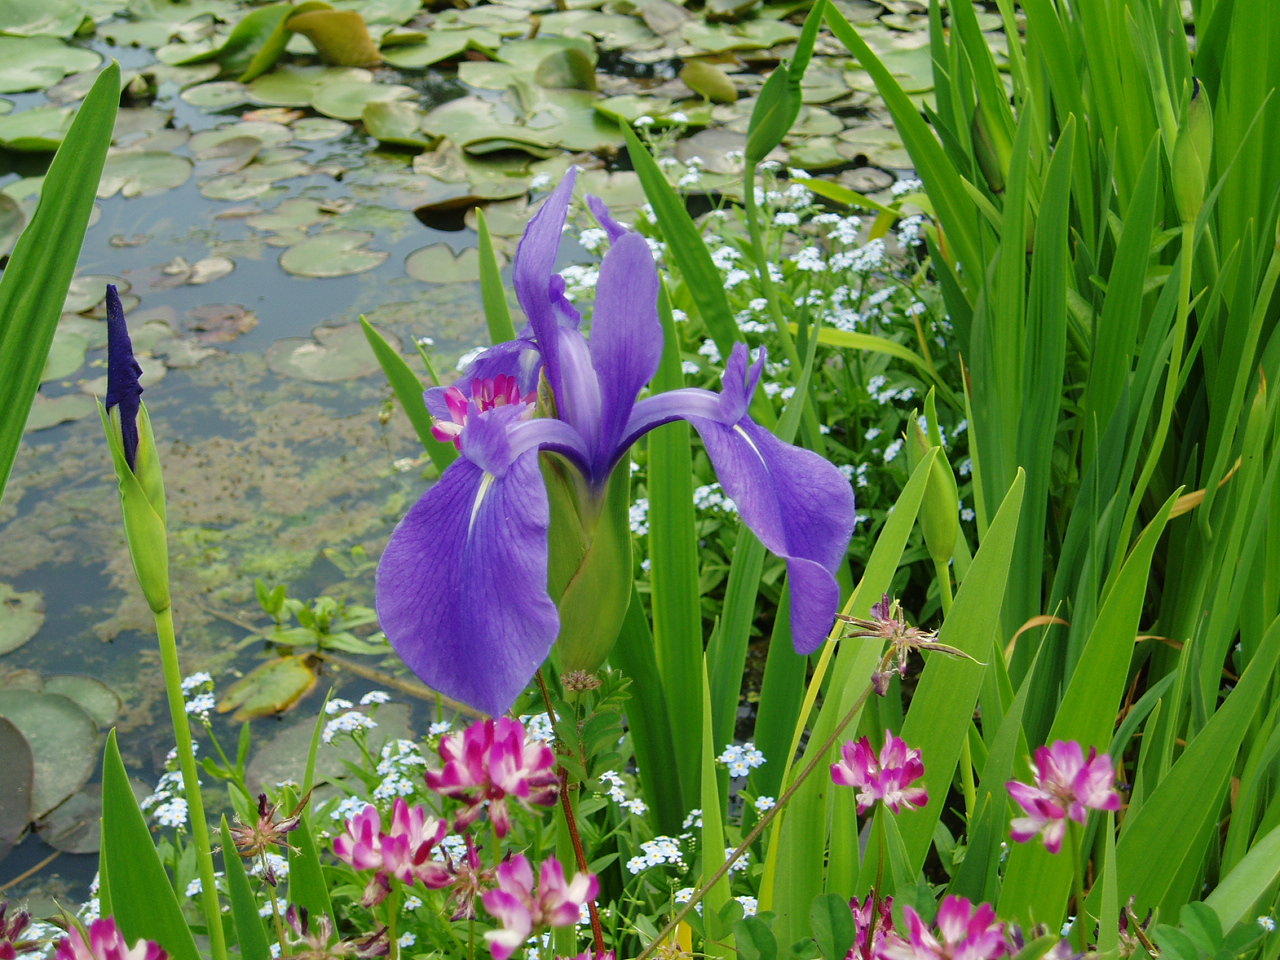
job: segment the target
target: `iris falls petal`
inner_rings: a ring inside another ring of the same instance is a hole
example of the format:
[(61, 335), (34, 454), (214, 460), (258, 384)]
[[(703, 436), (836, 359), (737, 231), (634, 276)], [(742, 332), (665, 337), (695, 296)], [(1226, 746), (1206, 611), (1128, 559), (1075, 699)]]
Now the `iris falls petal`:
[(491, 714), (501, 714), (510, 706), (550, 652), (559, 628), (558, 613), (547, 592), (547, 540), (549, 509), (535, 448), (519, 456), (500, 478), (464, 458), (456, 461), (396, 527), (378, 569), (377, 610), (384, 631), (405, 663), (431, 687)]

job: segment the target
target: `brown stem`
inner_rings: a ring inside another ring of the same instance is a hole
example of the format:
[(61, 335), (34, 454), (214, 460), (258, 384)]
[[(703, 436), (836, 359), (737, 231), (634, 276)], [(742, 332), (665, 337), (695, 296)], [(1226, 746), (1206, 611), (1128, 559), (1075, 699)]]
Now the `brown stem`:
[(809, 762), (778, 800), (774, 807), (767, 811), (738, 847), (727, 858), (724, 863), (712, 876), (705, 886), (695, 892), (674, 917), (639, 955), (635, 960), (647, 960), (673, 932), (703, 898), (712, 887), (727, 875), (732, 866), (750, 847), (791, 799), (805, 781), (824, 760), (825, 756), (834, 745), (842, 732), (863, 708), (873, 688), (868, 684), (848, 712), (840, 721)]
[[(560, 774), (561, 786), (560, 797), (568, 828), (573, 845), (579, 870), (584, 873), (589, 872), (587, 859), (578, 828), (572, 802), (569, 796), (569, 775), (564, 766), (560, 764)], [(595, 899), (588, 901), (595, 949), (595, 960), (603, 960), (605, 950), (603, 930)], [(542, 693), (552, 727), (555, 728), (557, 720), (552, 700), (541, 669), (536, 674), (538, 684)]]

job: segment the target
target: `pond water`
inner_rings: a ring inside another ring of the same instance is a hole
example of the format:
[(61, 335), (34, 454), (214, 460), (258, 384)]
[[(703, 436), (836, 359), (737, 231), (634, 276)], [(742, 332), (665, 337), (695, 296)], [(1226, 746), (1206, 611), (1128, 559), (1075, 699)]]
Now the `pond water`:
[[(424, 27), (432, 33), (384, 47), (401, 58), (448, 35), (469, 37), (443, 64), (342, 74), (332, 89), (346, 94), (374, 82), (409, 89), (394, 96), (416, 105), (414, 137), (435, 141), (432, 116), (447, 133), (433, 151), (380, 144), (341, 104), (324, 114), (264, 81), (312, 82), (304, 42), (254, 86), (216, 80), (218, 63), (179, 66), (163, 40), (181, 36), (196, 50), (216, 46), (243, 12), (228, 0), (185, 11), (218, 13), (147, 34), (159, 6), (102, 0), (96, 35), (67, 43), (119, 61), (136, 83), (121, 115), (97, 213), (87, 237), (50, 372), (0, 509), (0, 584), (9, 616), (43, 612), (43, 624), (28, 642), (0, 659), (0, 687), (33, 693), (53, 675), (89, 674), (119, 695), (115, 717), (128, 766), (145, 782), (153, 782), (171, 740), (149, 612), (136, 587), (124, 542), (109, 458), (91, 396), (104, 392), (104, 283), (119, 283), (140, 356), (167, 489), (175, 604), (185, 673), (207, 669), (223, 686), (262, 661), (266, 646), (255, 631), (271, 625), (254, 596), (256, 577), (304, 600), (324, 593), (367, 605), (372, 599), (372, 563), (395, 521), (425, 487), (422, 452), (355, 325), (362, 313), (411, 357), (413, 341), (426, 337), (442, 371), (485, 337), (472, 249), (475, 205), (485, 201), (499, 252), (509, 259), (541, 180), (555, 182), (575, 152), (599, 140), (587, 186), (624, 211), (644, 199), (618, 157), (617, 117), (655, 116), (657, 141), (683, 160), (701, 156), (706, 190), (733, 183), (732, 150), (741, 147), (754, 91), (795, 40), (798, 19), (790, 7), (726, 6), (715, 24), (674, 5), (575, 4), (543, 18), (536, 58), (530, 59), (528, 4), (514, 3), (429, 13), (414, 2), (365, 5), (373, 35)], [(795, 165), (830, 168), (862, 189), (885, 188), (906, 157), (884, 121), (871, 112), (870, 83), (824, 38), (806, 86), (807, 108), (783, 158)], [(912, 2), (843, 4), (920, 95), (929, 89), (921, 4)], [(518, 141), (505, 112), (566, 45), (558, 36), (602, 54), (597, 90), (539, 90), (540, 106), (522, 120), (550, 145)], [(82, 900), (97, 855), (67, 852), (12, 889), (19, 894)], [(0, 150), (0, 212), (31, 207), (48, 154)], [(76, 102), (97, 69), (40, 90), (4, 92), (11, 116)], [(742, 99), (713, 105), (675, 76), (681, 64), (713, 63)], [(5, 860), (0, 883), (33, 870), (55, 851), (33, 832)], [(377, 685), (367, 678), (329, 668), (316, 691), (338, 682), (350, 697)], [(500, 120), (504, 150), (458, 146)], [(482, 54), (485, 30), (501, 41), (508, 60)], [(287, 723), (315, 715), (321, 693), (314, 691)], [(282, 724), (259, 722), (256, 737), (270, 738)], [(463, 97), (452, 114), (431, 109)], [(0, 253), (11, 245), (0, 220)]]

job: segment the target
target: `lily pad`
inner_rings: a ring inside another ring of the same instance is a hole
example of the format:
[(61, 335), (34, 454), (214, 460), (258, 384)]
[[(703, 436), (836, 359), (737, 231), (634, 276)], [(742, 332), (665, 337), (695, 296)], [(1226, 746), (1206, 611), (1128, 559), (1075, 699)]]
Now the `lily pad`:
[(19, 152), (51, 152), (57, 149), (70, 126), (73, 113), (71, 107), (41, 106), (0, 118), (0, 147)]
[(801, 29), (785, 21), (751, 20), (736, 24), (704, 22), (700, 20), (692, 20), (681, 27), (681, 35), (686, 42), (699, 49), (711, 53), (719, 53), (735, 50), (768, 49), (780, 43), (797, 39)]
[(196, 133), (190, 140), (189, 147), (193, 155), (198, 159), (222, 156), (226, 155), (224, 145), (229, 141), (238, 141), (249, 139), (258, 141), (264, 148), (280, 146), (290, 141), (292, 134), (289, 127), (277, 123), (248, 121), (243, 121)]
[(699, 60), (687, 61), (678, 76), (695, 92), (714, 102), (723, 103), (734, 103), (738, 98), (738, 91), (733, 81), (722, 69), (708, 62)]
[(414, 103), (405, 101), (374, 101), (364, 107), (362, 118), (367, 131), (381, 142), (427, 149), (432, 145), (433, 141), (422, 134), (423, 111)]
[[(380, 370), (377, 359), (370, 349), (361, 326), (353, 323), (335, 327), (318, 327), (313, 332), (314, 338), (288, 338), (276, 341), (268, 350), (266, 356), (269, 367), (279, 375), (315, 382), (334, 382), (365, 377)], [(384, 331), (385, 338), (398, 350), (399, 346), (398, 338)]]
[(310, 105), (318, 112), (332, 118), (348, 121), (360, 120), (365, 108), (370, 103), (402, 100), (415, 95), (413, 88), (399, 84), (328, 82), (317, 88)]
[(83, 274), (76, 277), (71, 282), (63, 307), (63, 313), (83, 313), (102, 303), (106, 295), (106, 285), (114, 283), (122, 294), (130, 290), (130, 285), (122, 278), (106, 275)]
[(90, 854), (98, 852), (100, 847), (102, 807), (101, 784), (88, 784), (83, 790), (68, 799), (36, 824), (37, 831), (44, 842), (63, 853)]
[(80, 369), (84, 364), (89, 346), (89, 340), (82, 335), (60, 328), (55, 333), (42, 375), (42, 382), (49, 382), (67, 378)]
[(45, 607), (43, 595), (40, 591), (19, 592), (10, 584), (0, 583), (0, 610), (4, 614), (0, 619), (0, 656), (20, 647), (36, 635), (45, 622)]
[(86, 13), (78, 0), (6, 0), (5, 4), (0, 4), (0, 33), (11, 36), (37, 36), (68, 37), (74, 34), (84, 20)]
[(39, 394), (35, 397), (24, 429), (28, 432), (41, 430), (66, 422), (82, 419), (95, 411), (96, 407), (95, 401), (88, 396), (73, 393), (55, 397), (46, 397)]
[(234, 261), (226, 257), (218, 256), (208, 257), (192, 263), (179, 255), (163, 267), (162, 271), (165, 276), (152, 285), (157, 288), (166, 289), (186, 285), (202, 285), (221, 278), (231, 273), (235, 266)]
[(378, 64), (381, 59), (377, 45), (371, 37), (364, 17), (356, 10), (323, 10), (317, 9), (298, 13), (288, 18), (285, 27), (305, 36), (313, 43), (325, 63), (343, 66), (366, 66)]
[(365, 231), (335, 230), (308, 238), (284, 251), (280, 258), (280, 265), (287, 273), (311, 277), (335, 277), (364, 272), (375, 268), (387, 259), (388, 252), (367, 250), (362, 246), (375, 236)]
[(119, 193), (126, 197), (155, 195), (180, 186), (189, 179), (192, 169), (192, 162), (185, 157), (168, 152), (124, 151), (108, 155), (98, 190), (98, 197), (104, 199)]
[(352, 67), (284, 67), (262, 76), (249, 84), (249, 91), (254, 101), (270, 105), (302, 107), (310, 106), (317, 90), (327, 82), (353, 85), (373, 83), (373, 75), (368, 70)]
[(230, 687), (217, 707), (219, 714), (236, 710), (232, 720), (241, 723), (257, 718), (281, 713), (293, 706), (315, 686), (317, 677), (309, 656), (283, 656), (261, 664)]
[(281, 233), (293, 231), (305, 233), (307, 228), (328, 218), (329, 214), (324, 211), (321, 204), (317, 201), (301, 197), (293, 197), (283, 201), (273, 209), (246, 217), (246, 223), (257, 230)]
[(0, 192), (0, 258), (8, 255), (25, 225), (26, 219), (21, 207), (15, 200), (5, 193)]
[(115, 723), (122, 705), (121, 697), (110, 687), (93, 676), (75, 674), (47, 676), (44, 680), (44, 692), (60, 694), (74, 700), (97, 724), (100, 729), (108, 729)]
[(480, 27), (449, 30), (439, 29), (431, 31), (422, 42), (384, 47), (382, 56), (386, 62), (401, 69), (420, 69), (443, 61), (458, 58), (468, 50), (476, 50), (491, 56), (497, 54), (503, 39), (493, 31)]
[(102, 58), (95, 52), (68, 45), (53, 37), (37, 36), (26, 37), (0, 36), (0, 93), (12, 93), (37, 90), (52, 87), (68, 74), (91, 70), (98, 66)]
[(343, 121), (326, 117), (308, 117), (297, 121), (290, 126), (296, 140), (310, 142), (327, 140), (342, 136), (351, 131), (351, 126)]
[[(286, 727), (265, 743), (256, 743), (246, 777), (252, 790), (269, 789), (285, 779), (301, 782), (304, 777), (309, 749), (315, 726), (314, 718), (305, 719)], [(316, 782), (342, 781), (353, 776), (348, 763), (359, 764), (362, 757), (359, 747), (349, 738), (340, 738), (329, 744), (325, 744), (316, 757)], [(410, 709), (406, 703), (390, 703), (379, 708), (376, 717), (377, 727), (368, 732), (368, 747), (376, 754), (387, 740), (393, 738), (414, 738), (410, 726)]]
[(57, 694), (12, 690), (0, 690), (0, 714), (16, 726), (30, 744), (34, 763), (34, 776), (32, 792), (32, 814), (38, 820), (80, 790), (91, 776), (97, 764), (98, 730), (92, 718), (70, 698)]
[(31, 798), (34, 775), (34, 763), (30, 746), (18, 728), (7, 719), (0, 718), (0, 766), (5, 772), (5, 789), (0, 792), (0, 861), (4, 858), (25, 832), (32, 819)]
[(406, 257), (405, 268), (409, 276), (421, 282), (437, 283), (471, 282), (478, 281), (480, 268), (478, 249), (471, 246), (455, 253), (447, 243), (437, 243), (412, 252)]
[(252, 101), (247, 86), (236, 81), (214, 81), (187, 88), (180, 94), (181, 98), (191, 105), (215, 112), (231, 108)]
[(236, 304), (209, 304), (194, 308), (187, 313), (191, 319), (189, 326), (198, 333), (198, 339), (203, 343), (215, 343), (230, 342), (256, 328), (259, 322), (256, 313)]

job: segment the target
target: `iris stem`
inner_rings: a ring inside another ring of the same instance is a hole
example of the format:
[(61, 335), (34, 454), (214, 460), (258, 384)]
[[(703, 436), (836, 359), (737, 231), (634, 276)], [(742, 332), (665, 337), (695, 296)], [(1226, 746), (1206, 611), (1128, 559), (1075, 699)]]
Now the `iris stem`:
[(635, 960), (647, 960), (678, 929), (679, 925), (714, 886), (728, 874), (733, 865), (751, 846), (784, 808), (811, 774), (826, 761), (827, 755), (847, 726), (859, 715), (872, 691), (872, 687), (869, 682), (850, 709), (839, 722), (825, 741), (772, 808), (765, 813), (739, 845), (732, 852), (701, 889), (695, 890), (689, 899)]
[[(560, 799), (573, 846), (579, 871), (589, 873), (588, 861), (578, 828), (571, 798), (569, 794), (569, 773), (561, 764), (559, 768), (561, 782)], [(596, 958), (598, 960), (604, 957), (605, 949), (602, 924), (595, 899), (588, 901)], [(553, 730), (557, 723), (555, 709), (541, 669), (535, 675), (542, 694)]]
[(154, 614), (167, 696), (175, 737), (178, 759), (188, 805), (196, 859), (201, 883), (201, 906), (206, 919), (213, 960), (227, 960), (227, 948), (216, 887), (215, 873), (210, 838), (198, 775), (190, 727), (183, 692), (172, 609), (167, 607), (162, 611)]

